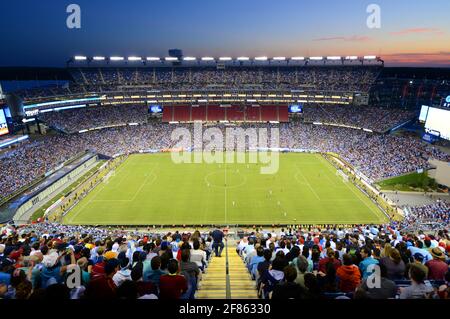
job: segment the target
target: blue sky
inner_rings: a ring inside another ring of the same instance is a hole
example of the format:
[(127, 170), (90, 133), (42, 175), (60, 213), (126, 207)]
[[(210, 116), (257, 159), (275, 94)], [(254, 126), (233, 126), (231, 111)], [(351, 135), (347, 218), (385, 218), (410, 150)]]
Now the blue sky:
[[(0, 52), (0, 66), (62, 66), (70, 57), (78, 54), (87, 55), (138, 55), (143, 56), (156, 55), (165, 56), (169, 48), (181, 48), (186, 55), (202, 56), (209, 55), (251, 56), (264, 55), (270, 56), (319, 55), (379, 55), (390, 65), (437, 66), (450, 66), (450, 0), (370, 0), (311, 1), (297, 0), (168, 0), (120, 0), (15, 0), (0, 2), (0, 25), (2, 44)], [(66, 8), (71, 2), (81, 6), (81, 29), (67, 29), (66, 24)], [(381, 29), (369, 29), (366, 24), (367, 15), (366, 8), (373, 2), (381, 7)]]

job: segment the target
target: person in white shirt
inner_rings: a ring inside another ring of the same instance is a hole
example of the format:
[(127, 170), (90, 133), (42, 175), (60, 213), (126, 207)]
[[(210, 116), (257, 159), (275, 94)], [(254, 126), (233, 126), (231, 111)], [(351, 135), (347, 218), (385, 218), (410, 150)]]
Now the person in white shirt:
[(193, 244), (193, 249), (191, 249), (190, 260), (191, 262), (195, 262), (199, 268), (203, 271), (204, 271), (207, 266), (207, 259), (206, 252), (200, 249), (200, 244), (199, 240), (195, 239), (192, 244)]
[(126, 257), (120, 260), (120, 265), (121, 269), (114, 274), (113, 278), (112, 278), (116, 286), (119, 287), (123, 282), (127, 280), (131, 280), (131, 271), (129, 268), (129, 259)]
[(237, 247), (237, 251), (239, 255), (242, 255), (243, 250), (245, 249), (248, 244), (248, 240), (247, 237), (243, 237), (240, 241)]

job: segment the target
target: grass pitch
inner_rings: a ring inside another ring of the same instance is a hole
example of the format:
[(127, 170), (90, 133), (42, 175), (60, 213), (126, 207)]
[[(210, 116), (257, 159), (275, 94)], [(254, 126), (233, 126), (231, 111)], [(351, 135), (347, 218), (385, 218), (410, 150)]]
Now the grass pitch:
[(90, 193), (73, 209), (66, 215), (63, 222), (70, 224), (159, 225), (183, 225), (234, 224), (261, 225), (303, 223), (319, 224), (324, 223), (344, 224), (349, 223), (386, 223), (386, 217), (377, 206), (351, 183), (343, 181), (342, 177), (336, 175), (336, 169), (319, 154), (283, 153), (279, 155), (279, 172), (272, 175), (259, 174), (262, 164), (233, 163), (221, 164), (175, 164), (168, 153), (161, 154), (139, 154), (130, 156), (120, 167)]

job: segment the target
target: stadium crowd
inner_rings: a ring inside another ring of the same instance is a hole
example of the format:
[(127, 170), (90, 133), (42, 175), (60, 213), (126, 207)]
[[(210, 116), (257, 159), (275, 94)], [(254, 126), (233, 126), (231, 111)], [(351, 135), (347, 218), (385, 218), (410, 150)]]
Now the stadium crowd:
[(144, 105), (121, 105), (119, 106), (95, 107), (69, 110), (58, 112), (53, 112), (43, 113), (39, 118), (49, 126), (68, 133), (74, 133), (84, 129), (89, 129), (97, 127), (102, 127), (133, 123), (144, 123), (147, 121), (148, 107)]
[[(412, 111), (407, 111), (394, 108), (390, 109), (384, 108), (344, 105), (305, 105), (303, 109), (303, 119), (307, 122), (319, 122), (331, 124), (344, 125), (369, 129), (378, 132), (384, 132), (413, 118), (416, 114)], [(39, 115), (39, 119), (52, 127), (57, 128), (70, 133), (77, 132), (84, 129), (128, 123), (144, 123), (147, 121), (148, 113), (147, 107), (143, 105), (119, 105), (117, 106), (92, 107), (70, 110), (44, 113)]]
[(367, 91), (374, 82), (380, 71), (379, 67), (347, 66), (337, 67), (228, 67), (220, 70), (215, 67), (156, 68), (132, 69), (127, 68), (119, 69), (114, 68), (84, 69), (74, 69), (72, 74), (77, 84), (100, 85), (112, 88), (118, 85), (148, 85), (156, 88), (173, 89), (203, 89), (214, 86), (221, 86), (225, 88), (242, 88), (246, 86), (253, 86), (265, 89), (291, 89), (304, 87), (320, 90), (353, 91)]
[[(2, 191), (0, 199), (6, 197), (32, 182), (37, 178), (80, 153), (86, 150), (91, 150), (107, 156), (112, 156), (119, 153), (131, 153), (149, 149), (156, 150), (166, 149), (174, 146), (178, 142), (171, 139), (171, 133), (174, 128), (187, 128), (194, 137), (192, 124), (180, 124), (174, 125), (163, 123), (157, 120), (149, 120), (148, 124), (133, 126), (127, 126), (91, 131), (86, 133), (70, 135), (61, 134), (51, 135), (35, 141), (25, 143), (5, 153), (0, 156), (0, 187)], [(279, 128), (280, 147), (338, 153), (359, 171), (373, 180), (394, 176), (414, 171), (421, 168), (428, 168), (428, 158), (434, 158), (450, 162), (450, 156), (442, 152), (437, 148), (424, 143), (413, 137), (403, 137), (391, 135), (378, 135), (358, 130), (320, 125), (312, 125), (294, 121), (286, 124), (245, 124), (240, 127), (267, 128)], [(220, 124), (218, 128), (225, 132), (226, 125)]]
[[(380, 226), (360, 225), (352, 228), (332, 227), (316, 228), (312, 226), (283, 230), (279, 233), (267, 231), (252, 232), (239, 241), (236, 250), (242, 257), (259, 289), (259, 293), (262, 298), (284, 299), (291, 298), (386, 299), (395, 298), (404, 299), (449, 298), (449, 285), (450, 277), (449, 266), (450, 238), (447, 232), (442, 230), (434, 234), (412, 233), (403, 233), (391, 226)], [(373, 285), (373, 267), (379, 266), (379, 286)]]
[[(53, 300), (68, 299), (192, 299), (201, 284), (202, 274), (207, 270), (210, 259), (220, 254), (223, 246), (224, 233), (217, 228), (213, 231), (199, 232), (174, 231), (167, 233), (159, 233), (151, 229), (129, 231), (119, 228), (98, 228), (53, 224), (44, 222), (18, 227), (9, 224), (0, 230), (0, 298), (11, 299)], [(251, 231), (237, 231), (236, 252), (241, 256), (257, 285), (260, 297), (277, 299), (294, 298), (364, 298), (385, 299), (392, 298), (409, 299), (432, 298), (448, 299), (450, 280), (449, 266), (450, 238), (446, 230), (437, 231), (432, 234), (416, 233), (403, 233), (391, 225), (348, 225), (340, 227), (323, 225), (323, 226), (297, 226), (279, 230), (267, 230), (255, 228)], [(372, 265), (379, 265), (381, 278), (379, 287), (369, 284)]]
[(66, 82), (56, 85), (50, 85), (23, 90), (18, 90), (14, 93), (25, 99), (32, 99), (42, 97), (70, 95), (84, 93), (138, 90), (145, 91), (149, 89), (170, 90), (197, 90), (220, 89), (302, 89), (340, 91), (351, 92), (355, 91), (368, 92), (382, 70), (376, 66), (358, 66), (338, 66), (276, 67), (251, 67), (243, 66), (220, 69), (216, 67), (184, 67), (128, 68), (75, 68), (70, 70), (73, 81)]
[(387, 108), (382, 108), (371, 106), (335, 105), (305, 105), (303, 109), (303, 116), (306, 122), (318, 122), (330, 124), (344, 125), (362, 128), (370, 129), (377, 132), (384, 132), (400, 124), (402, 124), (414, 118), (416, 115), (416, 111)]
[(407, 206), (406, 209), (407, 212), (404, 219), (400, 225), (404, 227), (416, 228), (423, 225), (428, 224), (430, 229), (436, 229), (442, 227), (442, 225), (450, 225), (450, 202), (443, 200), (437, 200), (436, 202), (429, 204), (414, 206)]

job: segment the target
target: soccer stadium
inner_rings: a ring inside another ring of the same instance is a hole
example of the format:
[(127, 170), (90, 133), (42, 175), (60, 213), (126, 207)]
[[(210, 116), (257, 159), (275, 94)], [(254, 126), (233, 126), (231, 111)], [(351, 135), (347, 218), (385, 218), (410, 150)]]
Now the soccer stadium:
[[(42, 300), (55, 298), (88, 300), (147, 299), (258, 299), (266, 301), (280, 299), (450, 299), (450, 217), (450, 67), (403, 66), (392, 54), (329, 55), (326, 49), (323, 54), (249, 55), (235, 47), (232, 54), (187, 54), (189, 50), (171, 49), (163, 54), (135, 54), (132, 47), (122, 55), (107, 52), (103, 55), (75, 50), (52, 66), (0, 66), (0, 299)], [(374, 286), (371, 279), (381, 282)]]

